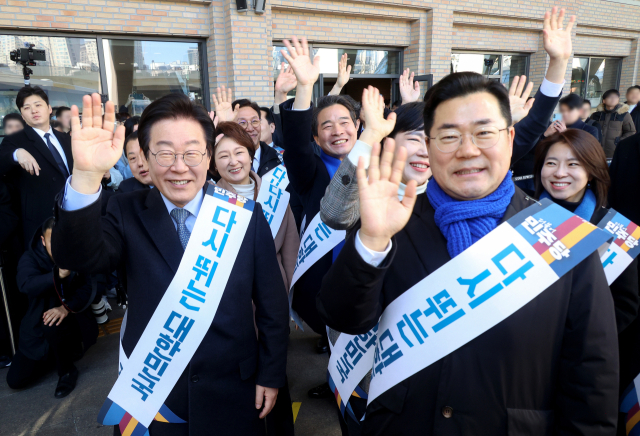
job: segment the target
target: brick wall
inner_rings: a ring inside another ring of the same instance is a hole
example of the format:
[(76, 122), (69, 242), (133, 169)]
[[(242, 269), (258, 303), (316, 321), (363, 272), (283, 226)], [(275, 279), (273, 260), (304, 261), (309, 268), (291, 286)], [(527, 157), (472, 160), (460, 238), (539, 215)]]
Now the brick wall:
[(234, 87), (237, 95), (253, 98), (263, 103), (269, 103), (273, 92), (271, 61), (272, 42), (304, 33), (312, 42), (351, 45), (391, 46), (404, 48), (404, 65), (421, 74), (433, 73), (435, 81), (449, 73), (451, 49), (519, 52), (530, 53), (530, 77), (537, 83), (541, 82), (548, 61), (541, 45), (542, 14), (556, 3), (578, 16), (574, 45), (577, 55), (612, 56), (622, 57), (621, 88), (625, 89), (638, 80), (638, 39), (640, 35), (640, 22), (623, 17), (638, 17), (640, 6), (597, 0), (571, 1), (529, 0), (524, 7), (515, 7), (511, 0), (454, 0), (443, 2), (420, 0), (267, 0), (265, 14), (259, 15), (253, 12), (237, 13), (235, 0), (147, 0), (125, 1), (97, 0), (0, 0), (0, 29), (23, 30), (25, 34), (38, 30), (106, 34), (125, 34), (137, 39), (146, 35), (173, 37), (200, 37), (205, 41), (208, 60), (208, 78), (212, 89), (221, 84)]

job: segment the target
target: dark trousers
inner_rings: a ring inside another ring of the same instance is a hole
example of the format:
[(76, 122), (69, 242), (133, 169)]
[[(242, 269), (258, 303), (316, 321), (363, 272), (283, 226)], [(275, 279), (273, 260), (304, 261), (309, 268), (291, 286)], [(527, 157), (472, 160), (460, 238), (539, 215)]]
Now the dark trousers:
[(294, 426), (291, 397), (288, 385), (288, 380), (287, 378), (284, 387), (279, 389), (276, 403), (272, 410), (266, 418), (267, 436), (294, 436)]
[(53, 367), (57, 369), (58, 376), (62, 376), (72, 371), (74, 367), (73, 360), (81, 349), (80, 340), (80, 333), (77, 321), (74, 314), (69, 314), (59, 326), (43, 326), (44, 336), (49, 345), (49, 353), (46, 359), (37, 361), (29, 358), (18, 349), (7, 374), (7, 384), (14, 389), (23, 388), (36, 380), (46, 373), (49, 368)]
[[(342, 433), (343, 436), (361, 436), (361, 422), (357, 422), (345, 411), (344, 418), (342, 415), (339, 408), (337, 408), (338, 417)], [(350, 403), (355, 415), (360, 420), (366, 411), (367, 400), (351, 396)]]

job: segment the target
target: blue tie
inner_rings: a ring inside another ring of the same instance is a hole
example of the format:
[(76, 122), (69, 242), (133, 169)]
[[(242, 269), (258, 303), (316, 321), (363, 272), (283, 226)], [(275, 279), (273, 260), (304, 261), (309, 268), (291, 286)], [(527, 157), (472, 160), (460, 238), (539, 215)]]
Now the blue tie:
[(177, 230), (180, 241), (182, 245), (183, 249), (186, 249), (190, 236), (190, 232), (186, 226), (186, 220), (191, 214), (188, 210), (179, 208), (175, 208), (169, 213), (177, 223)]
[(55, 160), (60, 170), (66, 179), (69, 177), (69, 173), (60, 154), (56, 148), (53, 144), (50, 139), (50, 133), (46, 133), (44, 136), (46, 140), (47, 145)]

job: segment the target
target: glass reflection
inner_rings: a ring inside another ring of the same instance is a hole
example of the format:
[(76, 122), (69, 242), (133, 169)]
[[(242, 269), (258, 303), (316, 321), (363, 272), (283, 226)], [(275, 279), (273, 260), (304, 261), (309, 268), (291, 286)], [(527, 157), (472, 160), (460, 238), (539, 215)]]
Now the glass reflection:
[(587, 77), (588, 58), (582, 58), (574, 57), (572, 64), (571, 91), (571, 92), (579, 95), (585, 98), (585, 85)]
[(169, 93), (181, 93), (202, 104), (203, 100), (203, 90), (201, 78), (200, 53), (198, 43), (153, 41), (103, 40), (107, 81), (111, 99), (117, 107), (126, 106), (131, 116), (140, 115), (146, 106), (155, 100)]

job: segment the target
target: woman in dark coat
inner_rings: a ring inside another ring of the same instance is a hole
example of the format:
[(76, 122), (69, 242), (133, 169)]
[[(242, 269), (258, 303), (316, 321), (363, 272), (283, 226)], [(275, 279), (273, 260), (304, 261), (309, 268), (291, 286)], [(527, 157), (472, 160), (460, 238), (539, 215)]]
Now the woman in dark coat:
[[(566, 131), (552, 135), (540, 143), (536, 150), (535, 173), (536, 197), (541, 198), (548, 198), (575, 214), (597, 226), (610, 209), (605, 208), (610, 181), (605, 155), (601, 147), (591, 134), (577, 129), (567, 129)], [(619, 341), (621, 373), (620, 390), (623, 392), (640, 370), (635, 360), (628, 358), (625, 354), (629, 348), (633, 349), (638, 337), (638, 329), (634, 327), (640, 301), (638, 290), (637, 258), (625, 270), (610, 286), (614, 302)], [(626, 414), (621, 414), (618, 429), (618, 435), (625, 435)]]

